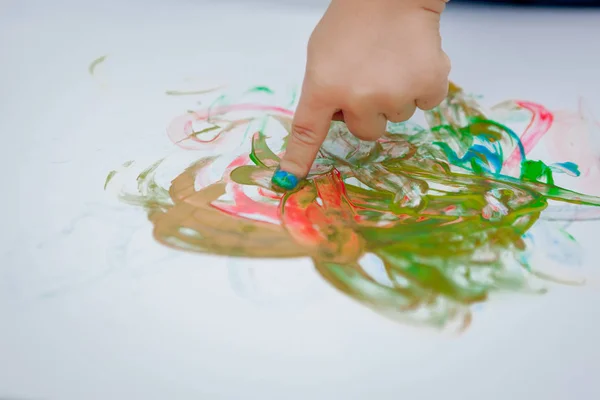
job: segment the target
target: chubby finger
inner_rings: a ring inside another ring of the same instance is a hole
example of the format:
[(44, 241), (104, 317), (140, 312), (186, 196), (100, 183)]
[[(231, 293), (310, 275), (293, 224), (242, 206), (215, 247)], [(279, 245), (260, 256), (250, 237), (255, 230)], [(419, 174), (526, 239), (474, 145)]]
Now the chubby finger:
[(384, 114), (381, 113), (364, 111), (358, 112), (349, 111), (343, 110), (344, 121), (348, 129), (353, 135), (362, 140), (369, 141), (375, 141), (385, 134), (387, 123), (387, 119)]
[(414, 101), (412, 102), (407, 102), (402, 104), (398, 106), (394, 109), (390, 110), (385, 113), (386, 118), (390, 121), (396, 123), (407, 121), (409, 119), (414, 115), (416, 109), (416, 105)]
[(420, 109), (425, 111), (430, 110), (436, 107), (446, 98), (448, 93), (449, 83), (447, 79), (442, 82), (442, 83), (429, 86), (431, 87), (416, 99), (416, 106)]
[(311, 90), (303, 90), (294, 116), (291, 134), (287, 143), (286, 151), (281, 160), (279, 168), (273, 176), (272, 184), (286, 190), (291, 190), (296, 187), (300, 179), (306, 177), (328, 132), (335, 109), (326, 106), (316, 98)]

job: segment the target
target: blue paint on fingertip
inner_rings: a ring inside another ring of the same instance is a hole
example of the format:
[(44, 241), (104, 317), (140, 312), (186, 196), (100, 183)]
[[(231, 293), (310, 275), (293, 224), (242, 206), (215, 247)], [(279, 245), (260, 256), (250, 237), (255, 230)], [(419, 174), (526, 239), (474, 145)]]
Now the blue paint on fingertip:
[(273, 175), (271, 181), (272, 185), (276, 187), (287, 191), (295, 189), (298, 186), (299, 180), (294, 174), (278, 169), (277, 169)]

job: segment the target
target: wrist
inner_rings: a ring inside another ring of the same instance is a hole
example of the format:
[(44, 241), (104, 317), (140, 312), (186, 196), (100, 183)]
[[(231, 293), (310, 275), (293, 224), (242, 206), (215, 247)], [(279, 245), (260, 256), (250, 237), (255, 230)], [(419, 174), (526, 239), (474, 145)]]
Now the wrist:
[(364, 8), (372, 9), (377, 7), (381, 7), (387, 9), (401, 9), (405, 10), (416, 9), (421, 9), (440, 14), (444, 11), (446, 4), (449, 0), (332, 0), (331, 5), (351, 8), (366, 9)]

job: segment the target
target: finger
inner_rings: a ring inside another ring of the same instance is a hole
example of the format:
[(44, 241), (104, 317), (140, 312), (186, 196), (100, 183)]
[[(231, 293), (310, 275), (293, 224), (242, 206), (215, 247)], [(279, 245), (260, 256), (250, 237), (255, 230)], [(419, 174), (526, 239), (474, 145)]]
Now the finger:
[(416, 102), (416, 106), (420, 109), (425, 111), (430, 110), (436, 107), (446, 98), (448, 93), (449, 83), (447, 79), (440, 84), (433, 85), (430, 89), (417, 98)]
[(311, 90), (303, 90), (294, 116), (291, 134), (288, 141), (286, 151), (281, 160), (279, 170), (273, 177), (273, 183), (285, 189), (290, 190), (296, 186), (299, 178), (306, 177), (328, 132), (335, 109), (331, 107), (327, 107), (314, 96)]
[(400, 106), (395, 109), (385, 113), (386, 118), (390, 121), (396, 123), (407, 121), (409, 119), (413, 116), (416, 110), (416, 105), (414, 101), (410, 103), (406, 103)]
[(343, 114), (346, 125), (351, 133), (359, 139), (367, 141), (375, 141), (385, 134), (387, 123), (387, 119), (383, 114), (375, 112), (360, 112), (360, 113), (344, 110)]

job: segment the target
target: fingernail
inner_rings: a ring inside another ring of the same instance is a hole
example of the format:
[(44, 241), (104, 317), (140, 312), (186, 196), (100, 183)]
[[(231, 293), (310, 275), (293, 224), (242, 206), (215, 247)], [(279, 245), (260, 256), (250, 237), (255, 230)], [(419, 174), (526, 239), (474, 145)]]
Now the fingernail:
[(287, 191), (295, 189), (298, 186), (299, 180), (294, 174), (281, 170), (278, 168), (273, 175), (271, 180), (271, 184), (276, 188), (282, 189)]

